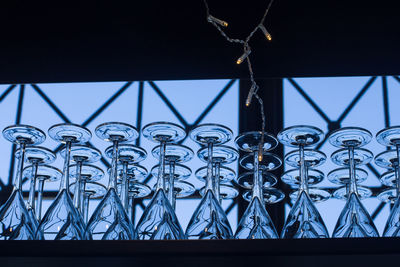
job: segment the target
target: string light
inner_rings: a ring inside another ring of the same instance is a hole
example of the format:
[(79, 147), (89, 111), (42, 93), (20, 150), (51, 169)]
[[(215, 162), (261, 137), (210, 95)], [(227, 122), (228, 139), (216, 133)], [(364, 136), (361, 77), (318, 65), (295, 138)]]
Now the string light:
[(215, 16), (210, 15), (209, 14), (207, 18), (208, 22), (213, 22), (219, 24), (220, 26), (227, 27), (228, 25), (228, 23), (227, 22), (214, 17)]
[(265, 118), (263, 101), (259, 95), (257, 94), (259, 87), (255, 81), (251, 63), (250, 58), (251, 49), (249, 43), (254, 34), (260, 29), (263, 33), (263, 34), (268, 41), (272, 41), (272, 37), (263, 24), (267, 15), (274, 0), (270, 0), (270, 1), (264, 13), (262, 18), (257, 26), (250, 33), (244, 40), (231, 38), (227, 35), (221, 27), (227, 27), (228, 23), (215, 17), (210, 14), (209, 6), (208, 5), (207, 0), (204, 0), (205, 7), (206, 7), (207, 21), (213, 25), (228, 42), (233, 43), (241, 44), (243, 47), (243, 54), (237, 59), (236, 64), (241, 64), (246, 60), (249, 71), (251, 86), (249, 93), (246, 99), (246, 106), (250, 106), (252, 98), (254, 97), (258, 100), (260, 107), (260, 111), (262, 122), (261, 133), (261, 137), (258, 149), (258, 160), (262, 162), (263, 155), (263, 151), (264, 135), (266, 120)]
[(248, 57), (251, 52), (251, 50), (249, 50), (245, 51), (242, 55), (243, 56), (241, 56), (237, 59), (236, 64), (240, 64)]
[(262, 31), (264, 34), (264, 35), (268, 41), (272, 41), (272, 37), (271, 35), (267, 30), (263, 24), (260, 24), (259, 27)]

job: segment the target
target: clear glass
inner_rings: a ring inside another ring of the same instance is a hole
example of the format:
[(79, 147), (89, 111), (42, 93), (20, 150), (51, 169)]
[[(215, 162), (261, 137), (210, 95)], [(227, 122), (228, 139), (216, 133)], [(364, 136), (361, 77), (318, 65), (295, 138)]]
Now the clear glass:
[(78, 240), (91, 239), (90, 235), (86, 235), (84, 230), (85, 226), (79, 211), (74, 206), (69, 191), (69, 170), (70, 156), (72, 143), (87, 142), (91, 137), (91, 132), (82, 126), (66, 123), (52, 126), (48, 131), (51, 138), (65, 144), (65, 157), (63, 171), (63, 175), (61, 181), (59, 193), (48, 209), (39, 225), (38, 229), (36, 233), (36, 238), (47, 240)]
[(113, 146), (111, 170), (109, 180), (108, 191), (93, 213), (87, 225), (86, 232), (92, 235), (93, 239), (110, 240), (131, 240), (134, 236), (134, 227), (130, 220), (122, 203), (116, 191), (117, 187), (117, 164), (119, 156), (119, 143), (125, 141), (129, 141), (138, 137), (138, 133), (135, 127), (122, 123), (109, 122), (97, 126), (95, 132), (98, 137), (106, 141), (112, 141)]
[(19, 148), (19, 152), (17, 158), (17, 172), (14, 178), (14, 187), (11, 195), (1, 208), (0, 213), (0, 239), (7, 240), (31, 240), (35, 239), (35, 225), (31, 219), (36, 220), (35, 218), (30, 215), (22, 197), (22, 180), (25, 156), (26, 144), (36, 145), (42, 143), (45, 139), (45, 134), (40, 130), (31, 126), (25, 125), (13, 125), (3, 129), (3, 134), (4, 138), (13, 143), (18, 144)]

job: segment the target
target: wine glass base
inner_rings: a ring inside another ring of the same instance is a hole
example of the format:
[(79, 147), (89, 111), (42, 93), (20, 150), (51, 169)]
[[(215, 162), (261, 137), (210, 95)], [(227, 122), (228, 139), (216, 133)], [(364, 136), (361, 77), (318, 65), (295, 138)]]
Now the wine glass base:
[(38, 145), (42, 143), (43, 143), (46, 138), (46, 137), (45, 133), (41, 130), (35, 127), (27, 125), (13, 125), (6, 127), (3, 131), (3, 135), (6, 140), (15, 144), (18, 144), (23, 142), (28, 145)]
[[(309, 188), (308, 190), (308, 194), (310, 198), (314, 203), (318, 203), (323, 202), (327, 200), (331, 197), (331, 194), (327, 191), (322, 189), (316, 188)], [(291, 200), (294, 202), (297, 200), (299, 191), (298, 190), (293, 192), (289, 195)]]
[[(350, 183), (350, 179), (349, 168), (338, 168), (328, 173), (327, 177), (329, 181), (335, 184), (342, 185), (346, 185)], [(355, 179), (357, 184), (359, 184), (363, 182), (367, 179), (368, 175), (367, 171), (364, 171), (366, 170), (360, 168), (356, 168), (355, 171)]]
[[(227, 183), (231, 181), (236, 178), (236, 174), (235, 171), (227, 167), (223, 166), (221, 166), (220, 169), (220, 182), (225, 183)], [(206, 181), (207, 175), (207, 167), (200, 167), (195, 173), (196, 178), (201, 181), (204, 182)]]
[[(32, 163), (45, 164), (50, 164), (54, 162), (56, 158), (56, 155), (50, 150), (44, 147), (34, 146), (29, 146), (25, 148), (25, 158), (28, 162)], [(17, 159), (21, 158), (20, 157), (19, 149), (18, 149), (15, 154)]]
[(378, 154), (375, 158), (375, 164), (383, 168), (390, 169), (390, 170), (395, 168), (399, 164), (399, 160), (397, 157), (397, 151), (395, 150), (388, 150)]
[[(292, 169), (283, 173), (281, 177), (281, 179), (284, 183), (289, 185), (294, 188), (298, 188), (300, 184), (300, 173), (299, 169)], [(318, 184), (323, 181), (324, 177), (324, 173), (318, 170), (314, 169), (308, 169), (308, 185), (314, 185)]]
[[(253, 131), (251, 132), (247, 132), (243, 133), (236, 137), (235, 142), (236, 146), (241, 150), (247, 152), (253, 152), (258, 151), (261, 140), (262, 133), (259, 131)], [(264, 131), (263, 151), (269, 151), (275, 149), (278, 144), (278, 142), (276, 138), (271, 134)]]
[[(221, 199), (232, 199), (236, 198), (239, 194), (239, 191), (234, 187), (230, 185), (224, 184), (220, 184), (220, 195)], [(204, 196), (205, 191), (205, 187), (202, 187), (199, 192), (202, 197)]]
[[(273, 188), (263, 188), (263, 195), (264, 203), (267, 204), (274, 204), (279, 202), (283, 200), (285, 197), (284, 193), (281, 190)], [(247, 191), (243, 193), (243, 199), (249, 202), (250, 202), (252, 197), (252, 193), (251, 191)]]
[[(138, 165), (128, 165), (127, 172), (127, 176), (128, 180), (137, 182), (141, 183), (148, 175), (148, 171), (145, 167)], [(117, 178), (119, 181), (122, 180), (123, 174), (123, 165), (119, 164), (117, 167)], [(111, 168), (109, 168), (108, 171), (109, 175), (111, 172)]]
[[(37, 172), (37, 179), (39, 180), (43, 180), (51, 182), (55, 182), (60, 180), (62, 176), (62, 172), (58, 169), (55, 167), (48, 165), (38, 165)], [(24, 168), (23, 173), (23, 177), (32, 177), (32, 166), (28, 166)]]
[(388, 171), (384, 173), (379, 177), (379, 179), (383, 185), (391, 187), (396, 187), (397, 185), (396, 176), (395, 171)]
[[(134, 145), (128, 144), (120, 144), (118, 147), (118, 159), (122, 161), (129, 162), (129, 164), (136, 163), (138, 163), (144, 160), (147, 156), (147, 152), (142, 148)], [(105, 155), (109, 158), (113, 158), (113, 146), (109, 146), (105, 151)]]
[[(216, 145), (213, 149), (212, 161), (215, 163), (217, 162), (221, 164), (229, 164), (237, 160), (239, 156), (239, 155), (236, 149), (227, 146), (221, 145), (217, 146)], [(197, 155), (201, 161), (208, 163), (208, 151), (207, 147), (204, 147), (197, 152)]]
[[(107, 192), (107, 190), (105, 186), (99, 183), (93, 182), (86, 182), (85, 185), (85, 193), (88, 193), (91, 200), (92, 199), (99, 199), (103, 197)], [(75, 182), (70, 185), (69, 189), (72, 194), (75, 192), (75, 188), (76, 184)]]
[(139, 137), (139, 133), (137, 129), (133, 126), (129, 124), (120, 122), (109, 122), (98, 125), (95, 130), (97, 137), (105, 141), (111, 142), (115, 140), (117, 140), (121, 142), (128, 142), (136, 139)]
[(376, 136), (377, 141), (382, 145), (387, 146), (395, 146), (398, 144), (400, 144), (400, 126), (393, 126), (384, 129), (378, 132)]
[(129, 196), (135, 198), (135, 199), (142, 198), (149, 196), (151, 193), (151, 188), (145, 184), (133, 181), (131, 181), (130, 183), (129, 181), (128, 193), (129, 191)]
[[(247, 189), (251, 189), (253, 188), (254, 180), (254, 173), (252, 172), (246, 172), (242, 174), (234, 181), (241, 187)], [(277, 178), (272, 174), (268, 172), (263, 172), (262, 175), (262, 185), (265, 189), (266, 188), (274, 186), (277, 182)]]
[(142, 132), (143, 136), (149, 140), (152, 141), (156, 142), (160, 142), (162, 141), (170, 143), (174, 143), (178, 142), (182, 140), (186, 137), (186, 133), (184, 129), (180, 126), (176, 124), (168, 122), (154, 122), (143, 127)]
[[(259, 160), (259, 169), (265, 171), (270, 171), (274, 170), (278, 168), (282, 165), (282, 162), (280, 158), (276, 155), (268, 152), (263, 152), (263, 157), (261, 163)], [(243, 157), (239, 162), (240, 165), (247, 170), (254, 170), (254, 155), (250, 154), (248, 154)]]
[(174, 183), (174, 191), (175, 197), (180, 199), (183, 198), (190, 196), (194, 194), (196, 189), (195, 188), (191, 183), (186, 182), (182, 181), (179, 181)]
[(92, 135), (90, 131), (84, 127), (74, 124), (68, 123), (64, 123), (62, 124), (56, 124), (49, 128), (48, 133), (50, 137), (54, 140), (58, 142), (65, 143), (67, 139), (74, 143), (80, 143), (82, 144), (87, 142), (91, 139)]
[(398, 197), (397, 198), (397, 194), (396, 189), (389, 189), (380, 193), (377, 197), (379, 200), (385, 203), (387, 203), (394, 204)]
[[(323, 152), (315, 150), (308, 149), (304, 149), (304, 158), (305, 162), (308, 167), (313, 168), (317, 167), (325, 163), (326, 161), (326, 156)], [(295, 150), (286, 154), (285, 158), (285, 162), (290, 166), (297, 168), (300, 167), (300, 157), (299, 150)]]
[[(174, 175), (174, 180), (176, 181), (180, 181), (188, 179), (190, 177), (192, 173), (191, 169), (184, 165), (180, 164), (175, 164)], [(157, 165), (152, 168), (151, 172), (154, 177), (158, 177), (160, 165)], [(169, 177), (170, 169), (170, 165), (166, 164), (165, 167), (164, 173), (165, 177)]]
[(223, 144), (231, 140), (233, 136), (233, 132), (227, 127), (222, 125), (209, 123), (210, 124), (203, 124), (199, 125), (192, 130), (191, 131), (189, 135), (192, 140), (197, 143), (201, 145), (205, 145), (211, 142), (211, 143), (216, 144)]
[[(355, 148), (354, 151), (354, 162), (356, 166), (369, 164), (373, 158), (373, 153), (370, 151), (366, 149), (360, 148)], [(345, 149), (340, 149), (336, 151), (331, 155), (331, 159), (334, 164), (341, 166), (349, 166), (349, 154), (348, 149), (344, 148)]]
[[(166, 161), (172, 161), (182, 163), (184, 163), (192, 159), (194, 155), (194, 153), (192, 149), (184, 145), (168, 144), (165, 149), (165, 155)], [(152, 155), (157, 159), (159, 159), (160, 155), (160, 146), (156, 146), (152, 151)]]
[[(83, 164), (82, 167), (81, 171), (81, 175), (82, 179), (93, 182), (102, 179), (104, 176), (104, 171), (95, 165)], [(77, 166), (78, 165), (74, 164), (69, 166), (70, 170), (69, 169), (70, 177), (71, 178), (75, 180), (78, 175), (76, 172), (76, 168)]]
[[(81, 161), (87, 163), (91, 163), (99, 161), (101, 157), (101, 153), (98, 149), (82, 145), (75, 145), (71, 147), (70, 158), (76, 161)], [(60, 151), (60, 155), (65, 159), (66, 152), (66, 148), (64, 148)]]
[(293, 147), (297, 147), (301, 144), (305, 146), (310, 146), (315, 145), (321, 142), (324, 138), (324, 133), (318, 128), (312, 126), (302, 125), (292, 126), (284, 129), (278, 133), (277, 137), (280, 143), (286, 146)]
[[(342, 200), (347, 201), (348, 197), (347, 188), (345, 187), (341, 187), (333, 192), (332, 197)], [(368, 198), (372, 196), (372, 192), (369, 188), (361, 186), (357, 186), (357, 190), (359, 199), (362, 200)]]
[(333, 146), (338, 147), (350, 147), (348, 146), (359, 147), (364, 146), (370, 142), (372, 138), (372, 134), (367, 130), (362, 128), (356, 127), (346, 127), (339, 129), (331, 133), (328, 140)]

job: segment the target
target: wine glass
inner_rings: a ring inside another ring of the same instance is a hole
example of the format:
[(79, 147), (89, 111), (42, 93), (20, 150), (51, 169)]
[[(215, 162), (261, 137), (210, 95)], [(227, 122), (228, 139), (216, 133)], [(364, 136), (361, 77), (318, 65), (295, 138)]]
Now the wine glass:
[(129, 184), (128, 191), (129, 189), (128, 196), (128, 203), (129, 201), (128, 208), (128, 215), (133, 225), (135, 221), (135, 216), (134, 212), (135, 206), (135, 199), (145, 198), (151, 194), (151, 188), (147, 185), (143, 183), (139, 182), (133, 178), (129, 179), (129, 174), (128, 176)]
[[(237, 183), (246, 189), (251, 189), (250, 203), (240, 220), (235, 235), (235, 239), (258, 239), (279, 238), (274, 225), (264, 205), (264, 187), (269, 188), (277, 182), (273, 175), (267, 172), (277, 168), (282, 164), (280, 160), (277, 156), (266, 152), (275, 148), (278, 144), (276, 138), (272, 135), (268, 133), (264, 132), (263, 155), (262, 162), (259, 162), (258, 156), (259, 150), (259, 145), (261, 141), (261, 132), (247, 132), (238, 136), (235, 140), (236, 145), (240, 150), (250, 153), (245, 156), (245, 160), (242, 159), (240, 163), (244, 168), (252, 170), (252, 172), (243, 174), (238, 178)], [(245, 200), (249, 197), (248, 193), (244, 196)], [(252, 157), (252, 163), (249, 161)]]
[[(305, 148), (315, 145), (322, 141), (324, 137), (323, 131), (313, 126), (301, 125), (285, 128), (277, 135), (279, 142), (286, 146), (298, 148), (298, 156), (294, 157), (293, 161), (289, 160), (291, 157), (286, 156), (287, 160), (286, 162), (292, 163), (299, 167), (299, 171), (300, 181), (297, 195), (297, 199), (295, 203), (292, 207), (288, 215), (281, 234), (282, 238), (328, 238), (329, 236), (327, 229), (316, 207), (315, 207), (309, 194), (307, 172), (308, 164), (313, 161), (309, 158), (310, 154), (305, 151)], [(296, 153), (295, 151), (292, 155)]]
[[(82, 165), (97, 162), (101, 157), (101, 153), (98, 149), (84, 145), (75, 145), (71, 147), (70, 157), (76, 164), (74, 165), (75, 169), (74, 175), (76, 174), (74, 177), (78, 186), (74, 186), (73, 196), (73, 200), (74, 206), (78, 211), (81, 211), (81, 204), (83, 200), (83, 189), (85, 186), (81, 175), (82, 169)], [(66, 147), (60, 151), (61, 156), (65, 159), (66, 153)]]
[(218, 190), (219, 177), (217, 175), (213, 175), (213, 167), (214, 145), (221, 145), (227, 142), (231, 139), (233, 134), (231, 130), (223, 125), (215, 124), (202, 124), (193, 129), (190, 133), (190, 138), (197, 143), (207, 147), (207, 174), (203, 197), (195, 211), (187, 227), (185, 236), (189, 239), (230, 239), (233, 235), (230, 225), (225, 213), (219, 203)]
[[(37, 179), (37, 172), (39, 164), (50, 164), (54, 162), (57, 156), (50, 150), (46, 148), (37, 146), (29, 146), (25, 148), (25, 160), (30, 163), (30, 172), (25, 171), (28, 168), (24, 168), (23, 173), (23, 177), (25, 177), (30, 181), (29, 198), (28, 196), (27, 206), (28, 212), (30, 216), (30, 220), (33, 224), (33, 228), (32, 230), (36, 231), (39, 223), (35, 214), (36, 213), (35, 204), (36, 183)], [(20, 152), (18, 149), (16, 152), (16, 157), (19, 159)]]
[[(42, 206), (44, 187), (45, 182), (56, 182), (60, 181), (62, 177), (62, 173), (58, 168), (48, 165), (38, 165), (37, 169), (36, 170), (36, 178), (38, 181), (38, 195), (35, 208), (36, 218), (38, 223), (40, 223), (42, 218)], [(32, 166), (26, 166), (23, 171), (23, 175), (26, 177), (32, 177), (34, 174)]]
[[(75, 200), (75, 194), (77, 193), (81, 195), (80, 198), (79, 210), (83, 218), (84, 209), (83, 211), (84, 203), (83, 204), (84, 196), (84, 190), (86, 182), (95, 182), (101, 180), (104, 176), (104, 171), (100, 168), (94, 165), (88, 164), (83, 164), (79, 167), (78, 164), (74, 164), (70, 165), (70, 176), (71, 180), (75, 183), (80, 180), (80, 185), (81, 189), (77, 192), (73, 191), (74, 197)], [(88, 220), (84, 220), (86, 226), (87, 221)], [(76, 187), (74, 187), (74, 190), (76, 190)]]
[(36, 145), (40, 144), (45, 140), (46, 136), (41, 130), (29, 125), (14, 125), (6, 127), (3, 131), (3, 137), (14, 144), (18, 145), (19, 154), (17, 164), (17, 172), (14, 179), (14, 187), (11, 195), (1, 208), (0, 213), (0, 238), (4, 240), (8, 240), (12, 239), (17, 240), (30, 240), (35, 239), (34, 232), (34, 223), (29, 219), (31, 218), (22, 197), (22, 180), (26, 147), (28, 145)]
[(139, 134), (135, 127), (125, 123), (117, 122), (109, 122), (98, 125), (95, 131), (97, 136), (101, 139), (113, 143), (112, 158), (111, 171), (109, 179), (108, 191), (93, 213), (87, 225), (86, 231), (92, 235), (94, 239), (111, 240), (128, 240), (133, 239), (133, 235), (134, 227), (130, 221), (121, 201), (117, 194), (117, 165), (119, 154), (119, 143), (131, 141), (137, 138)]
[[(128, 213), (128, 207), (129, 201), (128, 197), (129, 191), (128, 185), (129, 181), (128, 176), (128, 165), (138, 163), (144, 160), (147, 156), (147, 152), (142, 148), (129, 144), (121, 144), (118, 149), (118, 158), (120, 162), (122, 167), (121, 180), (121, 185), (120, 196), (121, 202), (126, 212)], [(113, 149), (112, 145), (105, 150), (106, 155), (110, 158), (112, 158)], [(118, 166), (117, 168), (117, 175), (118, 173)]]
[(160, 170), (157, 179), (155, 193), (140, 219), (136, 228), (135, 235), (136, 238), (141, 240), (156, 239), (184, 239), (184, 234), (174, 211), (165, 194), (166, 190), (165, 173), (166, 160), (165, 159), (165, 153), (167, 144), (179, 142), (185, 138), (186, 134), (185, 130), (180, 126), (169, 122), (154, 122), (145, 126), (142, 131), (144, 137), (152, 141), (160, 144), (159, 160)]
[[(361, 147), (369, 143), (372, 138), (372, 134), (366, 129), (355, 127), (345, 127), (330, 133), (329, 141), (333, 146), (348, 149), (347, 161), (343, 160), (344, 156), (335, 158), (335, 153), (343, 153), (343, 150), (339, 150), (333, 154), (334, 162), (348, 167), (350, 180), (349, 187), (349, 191), (347, 201), (339, 217), (332, 236), (336, 238), (357, 237), (378, 237), (379, 235), (373, 221), (365, 208), (360, 201), (356, 180), (356, 165), (364, 163), (372, 159), (372, 153), (364, 153), (365, 151), (358, 149)], [(355, 160), (357, 153), (359, 157), (363, 157), (370, 158), (363, 161)]]
[(107, 190), (105, 186), (99, 183), (95, 182), (91, 182), (85, 181), (83, 189), (80, 193), (79, 191), (81, 190), (76, 190), (77, 184), (78, 182), (78, 187), (81, 187), (80, 183), (79, 185), (79, 180), (75, 180), (77, 181), (73, 183), (70, 186), (71, 193), (72, 192), (77, 192), (83, 196), (81, 208), (81, 211), (85, 225), (87, 223), (88, 219), (89, 203), (90, 199), (101, 199), (107, 192)]
[(388, 147), (392, 147), (396, 148), (383, 152), (376, 156), (375, 161), (376, 164), (381, 167), (389, 170), (380, 177), (381, 182), (385, 185), (396, 188), (393, 190), (388, 190), (382, 193), (378, 197), (381, 199), (385, 199), (394, 203), (384, 229), (383, 236), (390, 237), (396, 237), (400, 236), (400, 166), (400, 126), (392, 126), (379, 131), (376, 136), (377, 141), (381, 144)]
[[(174, 208), (174, 192), (173, 187), (174, 189), (175, 173), (175, 168), (177, 163), (185, 163), (193, 158), (194, 153), (193, 150), (186, 146), (182, 145), (172, 144), (168, 144), (165, 149), (165, 160), (167, 164), (168, 168), (168, 173), (166, 170), (164, 175), (168, 175), (167, 182), (168, 180), (167, 187), (168, 199)], [(153, 156), (156, 158), (160, 158), (160, 146), (156, 146), (152, 151)]]
[(56, 197), (48, 209), (39, 225), (36, 235), (37, 239), (54, 240), (77, 240), (90, 239), (90, 236), (85, 235), (83, 220), (78, 210), (74, 206), (69, 191), (69, 170), (70, 156), (72, 144), (80, 144), (88, 142), (92, 136), (90, 131), (84, 127), (70, 123), (63, 123), (61, 124), (57, 124), (49, 128), (48, 133), (52, 139), (66, 145), (65, 146), (65, 150), (66, 152), (63, 169), (63, 175), (61, 179), (60, 188)]

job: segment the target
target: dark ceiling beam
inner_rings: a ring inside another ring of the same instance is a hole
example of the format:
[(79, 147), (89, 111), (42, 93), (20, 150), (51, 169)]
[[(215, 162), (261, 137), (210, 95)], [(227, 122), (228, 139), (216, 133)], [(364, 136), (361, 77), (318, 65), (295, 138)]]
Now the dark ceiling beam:
[[(212, 25), (206, 22), (203, 1), (165, 1), (161, 0), (139, 1), (90, 1), (69, 1), (68, 3), (31, 1), (10, 1), (2, 3), (0, 55), (0, 83), (24, 83), (83, 81), (151, 80), (222, 78), (248, 78), (246, 65), (238, 66), (234, 63), (243, 50), (240, 46), (226, 42)], [(265, 23), (273, 38), (273, 42), (267, 42), (262, 34), (255, 34), (251, 44), (253, 49), (252, 56), (256, 78), (315, 76), (400, 75), (400, 52), (400, 28), (398, 24), (398, 11), (394, 1), (374, 1), (372, 5), (364, 1), (303, 1), (275, 0)], [(231, 37), (244, 38), (258, 22), (268, 2), (264, 0), (251, 0), (243, 2), (224, 0), (217, 1), (209, 0), (210, 13), (229, 22), (227, 32)]]

